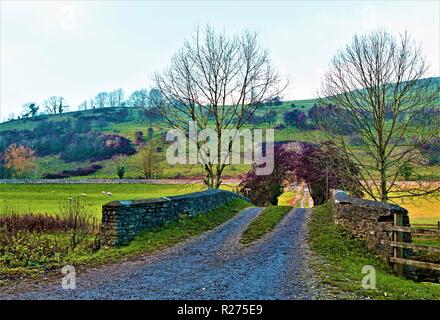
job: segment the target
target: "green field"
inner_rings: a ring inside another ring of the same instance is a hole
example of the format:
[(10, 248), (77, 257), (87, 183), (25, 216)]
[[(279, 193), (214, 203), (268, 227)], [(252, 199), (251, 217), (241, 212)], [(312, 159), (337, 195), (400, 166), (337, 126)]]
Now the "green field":
[[(22, 213), (30, 213), (28, 212), (53, 214), (58, 212), (60, 204), (67, 201), (69, 197), (81, 196), (83, 192), (87, 197), (81, 197), (91, 213), (100, 217), (102, 205), (113, 200), (132, 200), (177, 195), (204, 190), (206, 188), (201, 184), (86, 184), (45, 184), (41, 185), (33, 184), (0, 184), (0, 215), (5, 207), (12, 207)], [(423, 198), (415, 200), (416, 201), (400, 204), (404, 207), (408, 209), (411, 223), (437, 223), (440, 219), (439, 201)], [(288, 191), (279, 197), (279, 205), (286, 206), (296, 195), (296, 191)], [(235, 186), (229, 185), (222, 185), (223, 189), (230, 190)], [(101, 191), (111, 192), (112, 196), (103, 195)], [(309, 207), (309, 193), (304, 207)], [(300, 207), (302, 201), (300, 199), (295, 207)]]
[[(57, 213), (61, 203), (68, 201), (69, 197), (81, 196), (82, 192), (87, 196), (81, 197), (84, 201), (91, 214), (100, 217), (102, 205), (113, 200), (132, 200), (184, 194), (203, 190), (204, 186), (195, 184), (165, 185), (139, 184), (49, 184), (42, 185), (32, 184), (21, 185), (6, 184), (0, 184), (0, 214), (6, 206), (11, 206), (16, 209), (21, 213), (45, 213), (52, 214)], [(103, 195), (101, 191), (111, 192), (112, 196)]]

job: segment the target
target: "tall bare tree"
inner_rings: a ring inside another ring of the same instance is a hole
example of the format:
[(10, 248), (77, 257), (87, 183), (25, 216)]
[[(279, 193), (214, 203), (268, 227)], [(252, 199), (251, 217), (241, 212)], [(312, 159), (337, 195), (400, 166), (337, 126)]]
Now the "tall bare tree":
[(319, 94), (321, 105), (332, 105), (334, 116), (344, 115), (353, 129), (358, 148), (348, 144), (348, 136), (336, 127), (334, 120), (328, 113), (319, 118), (319, 127), (324, 130), (361, 169), (364, 192), (374, 199), (385, 202), (397, 198), (434, 194), (439, 190), (438, 184), (433, 183), (414, 172), (417, 181), (405, 182), (399, 181), (403, 169), (423, 165), (425, 160), (420, 149), (439, 137), (440, 124), (438, 114), (439, 94), (439, 84), (431, 78), (424, 78), (428, 70), (428, 65), (420, 47), (407, 33), (396, 36), (382, 30), (361, 36), (355, 35), (352, 42), (336, 54), (332, 60), (329, 69), (325, 74)]
[(140, 108), (145, 108), (149, 105), (148, 104), (149, 97), (147, 89), (138, 89), (140, 90), (135, 90), (130, 96), (128, 99), (128, 103), (131, 107)]
[(117, 98), (116, 91), (109, 91), (107, 95), (108, 106), (112, 108), (113, 107), (117, 107)]
[(116, 105), (117, 107), (121, 107), (123, 103), (124, 97), (124, 92), (122, 88), (120, 88), (113, 91), (114, 96), (115, 94), (116, 100)]
[(56, 114), (58, 110), (58, 97), (56, 96), (52, 96), (43, 102), (44, 108), (45, 108), (45, 112), (49, 114)]
[(61, 113), (65, 111), (66, 111), (69, 106), (65, 104), (65, 101), (63, 97), (56, 96), (52, 96), (43, 102), (43, 105), (46, 113), (50, 114), (54, 114)]
[(124, 93), (122, 89), (117, 89), (108, 93), (108, 102), (110, 107), (120, 107), (122, 103)]
[(106, 106), (108, 99), (108, 93), (106, 92), (100, 92), (102, 93), (98, 93), (95, 98), (94, 101), (97, 108), (103, 108)]
[(87, 100), (84, 100), (83, 102), (78, 105), (78, 111), (85, 110), (89, 109), (88, 108), (88, 104)]
[(161, 153), (157, 152), (158, 141), (151, 141), (146, 145), (144, 145), (139, 148), (138, 157), (139, 155), (139, 163), (142, 175), (147, 179), (152, 179), (157, 177), (157, 175), (161, 173), (160, 166), (160, 162), (162, 159)]
[[(247, 31), (237, 36), (228, 37), (223, 33), (217, 33), (208, 25), (204, 31), (197, 30), (192, 38), (184, 42), (183, 46), (173, 57), (170, 65), (164, 72), (154, 74), (153, 79), (156, 88), (160, 91), (162, 97), (159, 104), (155, 105), (168, 122), (172, 128), (188, 133), (189, 129), (188, 120), (197, 123), (198, 131), (211, 127), (216, 131), (218, 141), (222, 141), (222, 134), (225, 129), (240, 129), (246, 121), (263, 103), (279, 95), (285, 87), (276, 69), (272, 66), (267, 49), (263, 49), (257, 39), (257, 35)], [(226, 165), (224, 156), (221, 152), (222, 144), (218, 142), (217, 162), (210, 157), (204, 158), (202, 163), (206, 176), (205, 182), (209, 187), (216, 188), (220, 186), (222, 173)], [(201, 144), (197, 142), (197, 148), (201, 149)], [(230, 151), (232, 141), (229, 146)]]

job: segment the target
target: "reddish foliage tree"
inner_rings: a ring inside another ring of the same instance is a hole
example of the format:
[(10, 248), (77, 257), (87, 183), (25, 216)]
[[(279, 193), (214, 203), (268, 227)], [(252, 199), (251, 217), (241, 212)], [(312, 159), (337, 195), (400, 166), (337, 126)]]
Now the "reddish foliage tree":
[(278, 201), (278, 197), (283, 193), (283, 189), (290, 179), (294, 177), (294, 163), (292, 160), (295, 156), (295, 152), (293, 148), (288, 148), (281, 145), (275, 145), (274, 150), (274, 169), (271, 175), (256, 175), (256, 169), (258, 167), (254, 164), (250, 170), (241, 182), (239, 186), (241, 193), (249, 197), (254, 204), (262, 206), (265, 206), (269, 204), (276, 205)]
[(359, 180), (359, 168), (345, 156), (333, 142), (325, 142), (320, 145), (304, 144), (300, 151), (295, 153), (292, 159), (294, 168), (295, 180), (305, 182), (309, 188), (310, 194), (316, 205), (322, 204), (330, 198), (330, 189), (343, 189), (350, 192), (354, 195), (362, 197), (361, 186)]
[(275, 146), (274, 152), (275, 156), (274, 170), (271, 175), (256, 175), (255, 171), (256, 167), (255, 164), (239, 185), (242, 193), (246, 195), (257, 205), (264, 206), (270, 204), (276, 205), (279, 197), (282, 193), (285, 186), (297, 182), (303, 182), (307, 184), (311, 195), (316, 205), (322, 204), (330, 198), (330, 190), (340, 188), (349, 191), (357, 196), (362, 196), (360, 185), (358, 177), (359, 173), (359, 169), (348, 159), (343, 157), (343, 155), (335, 144), (331, 142), (325, 142), (320, 145), (315, 145), (304, 143), (298, 143)]
[(8, 169), (12, 169), (15, 177), (19, 178), (23, 178), (27, 176), (35, 167), (35, 152), (30, 148), (26, 147), (22, 145), (11, 144), (6, 150), (3, 159), (5, 163), (5, 167)]

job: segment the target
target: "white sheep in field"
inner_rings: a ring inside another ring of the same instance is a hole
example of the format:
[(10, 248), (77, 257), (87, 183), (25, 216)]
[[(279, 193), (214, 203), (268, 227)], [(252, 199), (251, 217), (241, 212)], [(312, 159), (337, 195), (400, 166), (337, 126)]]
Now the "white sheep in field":
[(84, 193), (82, 193), (81, 195), (82, 197), (86, 197), (88, 196)]
[(73, 201), (73, 198), (69, 197), (68, 199), (69, 201)]
[(101, 194), (105, 195), (107, 193), (104, 191), (102, 191)]
[(52, 195), (55, 195), (55, 191), (52, 191)]
[(112, 196), (112, 193), (110, 192), (105, 193), (108, 195), (106, 196)]

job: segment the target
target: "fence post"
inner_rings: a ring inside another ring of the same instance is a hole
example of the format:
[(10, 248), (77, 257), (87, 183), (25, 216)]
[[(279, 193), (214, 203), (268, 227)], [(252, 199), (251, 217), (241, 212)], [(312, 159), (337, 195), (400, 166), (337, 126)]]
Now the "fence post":
[[(401, 213), (395, 212), (394, 213), (394, 227), (398, 227), (403, 225), (403, 217)], [(393, 241), (396, 242), (403, 242), (403, 233), (399, 231), (394, 230), (393, 233)], [(404, 258), (403, 253), (403, 248), (393, 247), (393, 257), (396, 258)], [(404, 274), (403, 269), (404, 271), (404, 266), (401, 264), (395, 263), (394, 266), (394, 270), (397, 274), (398, 276), (402, 277)]]
[[(437, 228), (440, 232), (440, 221), (439, 220), (437, 224)], [(439, 233), (438, 239), (440, 242), (440, 235)]]

